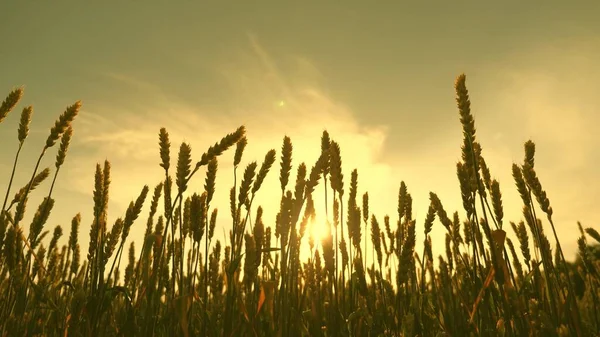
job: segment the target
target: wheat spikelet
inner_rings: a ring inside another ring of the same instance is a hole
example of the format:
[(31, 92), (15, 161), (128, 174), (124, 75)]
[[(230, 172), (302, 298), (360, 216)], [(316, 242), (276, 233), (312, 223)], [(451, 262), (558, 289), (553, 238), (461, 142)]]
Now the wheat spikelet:
[(180, 194), (184, 192), (187, 188), (187, 178), (191, 172), (191, 149), (190, 145), (186, 143), (182, 143), (180, 147), (178, 158), (176, 176), (176, 184), (178, 188)]
[(283, 141), (281, 158), (280, 167), (280, 178), (279, 178), (281, 185), (282, 194), (284, 194), (286, 187), (288, 183), (292, 164), (292, 158), (293, 146), (289, 137), (285, 136)]
[(5, 119), (8, 114), (16, 105), (20, 100), (22, 98), (23, 92), (23, 88), (19, 88), (12, 90), (5, 99), (0, 106), (0, 123)]
[(38, 173), (36, 175), (33, 179), (30, 186), (28, 182), (28, 184), (20, 189), (15, 195), (9, 206), (9, 210), (10, 209), (12, 205), (20, 201), (27, 191), (28, 187), (30, 192), (34, 190), (48, 177), (50, 173), (50, 169), (46, 168)]
[(196, 243), (200, 242), (204, 234), (204, 225), (206, 217), (206, 199), (207, 195), (206, 192), (201, 195), (195, 193), (192, 195), (190, 209), (191, 217), (190, 228), (193, 234), (193, 238)]
[(52, 209), (54, 205), (54, 199), (46, 197), (39, 206), (30, 225), (29, 236), (29, 240), (32, 251), (36, 248), (39, 243), (38, 237), (42, 231), (44, 226), (47, 221)]
[(21, 115), (18, 131), (18, 139), (20, 144), (24, 144), (23, 143), (27, 137), (29, 132), (29, 125), (31, 121), (31, 117), (33, 112), (33, 108), (32, 106), (28, 106), (23, 109)]
[[(218, 168), (218, 162), (216, 158), (214, 158), (208, 163), (206, 176), (205, 181), (204, 188), (207, 193), (207, 204), (209, 206), (215, 192), (215, 186), (216, 176)], [(240, 144), (240, 142), (237, 143)]]
[(254, 195), (260, 188), (270, 169), (274, 163), (276, 159), (276, 153), (274, 149), (268, 151), (256, 177), (256, 179), (253, 185), (251, 193)]
[(377, 260), (380, 266), (381, 266), (382, 262), (382, 254), (381, 243), (382, 239), (385, 241), (385, 239), (381, 238), (381, 234), (380, 227), (375, 215), (372, 215), (371, 220), (371, 239), (377, 255)]
[(490, 185), (492, 204), (493, 208), (495, 217), (498, 224), (499, 228), (502, 228), (502, 223), (504, 214), (503, 211), (502, 200), (502, 196), (500, 190), (498, 181), (494, 179), (491, 183), (491, 187)]
[(50, 134), (46, 140), (45, 149), (52, 147), (56, 142), (63, 134), (71, 124), (74, 119), (78, 114), (81, 107), (81, 102), (77, 101), (72, 105), (66, 108), (66, 110), (59, 117), (55, 124), (51, 129)]
[(169, 169), (170, 165), (170, 146), (169, 135), (165, 128), (161, 128), (159, 132), (159, 145), (161, 161), (160, 166), (166, 170), (166, 171)]
[(224, 137), (217, 143), (209, 148), (202, 156), (200, 161), (196, 165), (196, 169), (202, 166), (206, 165), (214, 158), (220, 155), (229, 148), (235, 144), (244, 137), (245, 133), (245, 126), (241, 126), (234, 132), (229, 134)]
[(61, 139), (61, 143), (56, 158), (55, 166), (57, 170), (61, 167), (64, 162), (69, 145), (72, 135), (73, 130), (71, 126), (69, 126), (64, 133)]

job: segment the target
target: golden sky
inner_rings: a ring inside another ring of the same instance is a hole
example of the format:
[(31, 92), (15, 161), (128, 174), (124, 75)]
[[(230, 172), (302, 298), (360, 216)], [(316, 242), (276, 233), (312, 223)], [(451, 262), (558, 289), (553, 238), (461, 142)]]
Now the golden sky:
[[(479, 139), (493, 176), (498, 178), (504, 198), (506, 220), (520, 221), (521, 205), (511, 175), (511, 163), (523, 161), (523, 143), (530, 138), (537, 144), (536, 169), (555, 211), (555, 222), (567, 256), (575, 257), (578, 219), (586, 227), (599, 227), (600, 181), (597, 174), (600, 163), (599, 111), (600, 64), (600, 3), (555, 1), (535, 2), (431, 2), (421, 5), (388, 1), (380, 3), (307, 1), (285, 4), (280, 1), (238, 2), (144, 1), (77, 2), (41, 2), (9, 1), (1, 3), (0, 94), (4, 96), (15, 86), (25, 85), (23, 104), (34, 105), (33, 120), (13, 189), (25, 184), (51, 125), (66, 106), (81, 98), (84, 107), (74, 126), (74, 138), (54, 193), (57, 202), (49, 225), (61, 224), (67, 232), (71, 217), (82, 212), (82, 249), (85, 253), (91, 220), (94, 165), (107, 159), (112, 163), (112, 183), (109, 221), (123, 215), (128, 202), (137, 197), (144, 183), (152, 188), (162, 179), (157, 141), (160, 127), (168, 128), (174, 155), (182, 141), (190, 142), (195, 160), (213, 143), (242, 124), (248, 128), (248, 146), (242, 163), (261, 162), (269, 148), (280, 150), (284, 135), (290, 136), (294, 145), (294, 165), (303, 161), (311, 168), (320, 152), (320, 134), (325, 128), (341, 146), (346, 187), (349, 183), (350, 173), (355, 167), (359, 174), (359, 195), (369, 190), (372, 209), (381, 221), (385, 214), (395, 217), (399, 181), (405, 181), (414, 199), (414, 214), (418, 220), (418, 242), (422, 242), (422, 225), (428, 204), (428, 191), (436, 192), (449, 213), (457, 209), (464, 218), (454, 164), (460, 159), (461, 129), (454, 100), (453, 81), (458, 74), (465, 72)], [(17, 142), (18, 109), (1, 124), (0, 190), (5, 191)], [(229, 228), (228, 191), (232, 184), (232, 150), (220, 158), (216, 200), (220, 212), (218, 233)], [(266, 225), (273, 225), (279, 194), (278, 168), (269, 174), (255, 204), (265, 207)], [(50, 185), (45, 183), (29, 201), (30, 217)], [(135, 240), (142, 236), (147, 213), (143, 213), (129, 236)], [(203, 170), (192, 182), (191, 191), (201, 191), (204, 178)], [(52, 151), (43, 164), (54, 165)], [(444, 233), (437, 222), (433, 234)]]

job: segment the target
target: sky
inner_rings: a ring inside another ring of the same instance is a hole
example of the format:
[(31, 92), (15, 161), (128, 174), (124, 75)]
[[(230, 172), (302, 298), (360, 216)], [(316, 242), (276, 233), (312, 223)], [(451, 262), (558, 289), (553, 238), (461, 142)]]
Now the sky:
[[(404, 181), (413, 197), (419, 243), (423, 241), (422, 230), (430, 191), (437, 193), (449, 214), (457, 210), (464, 219), (456, 170), (462, 137), (453, 84), (459, 74), (466, 73), (479, 142), (493, 177), (498, 178), (503, 195), (506, 230), (513, 235), (507, 221), (521, 221), (521, 204), (511, 174), (512, 162), (522, 163), (524, 142), (530, 139), (537, 144), (536, 170), (553, 208), (557, 232), (567, 258), (575, 258), (578, 220), (586, 227), (600, 227), (598, 166), (600, 161), (599, 113), (600, 59), (600, 3), (594, 1), (498, 2), (424, 2), (308, 1), (296, 2), (270, 1), (106, 1), (102, 2), (64, 1), (2, 1), (0, 97), (19, 85), (25, 87), (25, 95), (18, 107), (0, 126), (0, 191), (5, 191), (18, 142), (16, 132), (20, 111), (26, 104), (35, 107), (30, 135), (23, 150), (11, 195), (28, 180), (52, 124), (65, 107), (80, 99), (84, 107), (74, 124), (74, 137), (53, 193), (57, 202), (47, 226), (63, 225), (66, 240), (72, 216), (82, 213), (81, 248), (86, 253), (92, 214), (95, 163), (112, 162), (109, 223), (122, 216), (146, 183), (151, 189), (163, 178), (158, 147), (158, 130), (164, 126), (170, 133), (173, 159), (182, 141), (191, 143), (194, 161), (219, 138), (245, 124), (249, 143), (240, 168), (255, 160), (260, 164), (269, 148), (280, 152), (283, 136), (290, 136), (294, 146), (294, 170), (301, 161), (311, 168), (320, 153), (320, 135), (325, 128), (341, 147), (345, 187), (354, 168), (359, 172), (359, 196), (369, 191), (372, 209), (381, 221), (387, 213), (395, 220), (399, 182)], [(217, 231), (229, 231), (228, 192), (233, 183), (232, 150), (220, 157), (215, 205), (221, 209)], [(265, 208), (266, 225), (273, 225), (280, 194), (278, 165), (270, 173), (255, 203)], [(146, 207), (129, 236), (140, 248), (147, 214)], [(30, 197), (29, 220), (49, 187), (49, 180)], [(202, 169), (191, 182), (190, 192), (202, 191), (204, 178)], [(433, 230), (434, 240), (441, 240), (444, 229), (438, 221)], [(53, 167), (56, 148), (46, 155), (43, 165)]]

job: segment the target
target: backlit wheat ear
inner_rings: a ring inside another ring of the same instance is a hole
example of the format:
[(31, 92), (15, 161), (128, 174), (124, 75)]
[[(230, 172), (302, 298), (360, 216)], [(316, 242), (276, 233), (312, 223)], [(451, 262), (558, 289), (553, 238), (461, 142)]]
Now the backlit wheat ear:
[(159, 144), (161, 161), (160, 166), (166, 170), (164, 171), (168, 171), (170, 164), (170, 146), (169, 135), (165, 128), (161, 128), (159, 132)]
[(405, 215), (407, 200), (407, 194), (408, 194), (406, 185), (403, 180), (400, 185), (398, 196), (398, 205), (397, 212), (398, 210), (399, 221), (402, 221), (402, 219)]
[(305, 194), (306, 176), (307, 172), (305, 163), (302, 163), (298, 166), (296, 178), (296, 182), (294, 188), (294, 196), (296, 211), (299, 212), (304, 202)]
[(216, 226), (216, 222), (218, 214), (218, 209), (214, 208), (211, 214), (209, 226), (209, 231), (208, 235), (209, 241), (212, 240), (212, 239), (214, 235), (214, 231)]
[(81, 219), (81, 215), (82, 214), (78, 213), (73, 218), (71, 222), (71, 228), (68, 245), (69, 243), (69, 248), (74, 249), (78, 242), (79, 226), (80, 228)]
[(69, 145), (72, 136), (73, 130), (71, 126), (69, 126), (64, 133), (61, 139), (61, 143), (56, 158), (55, 166), (57, 170), (61, 167), (64, 162)]
[(273, 148), (272, 150), (268, 151), (256, 177), (256, 179), (253, 185), (251, 193), (254, 195), (260, 188), (264, 181), (269, 171), (276, 160), (276, 152)]
[(248, 198), (248, 194), (250, 190), (250, 188), (255, 176), (255, 172), (257, 165), (256, 161), (248, 164), (245, 170), (243, 178), (240, 186), (238, 198), (238, 208), (245, 204)]
[(10, 92), (0, 106), (0, 123), (6, 118), (8, 114), (16, 105), (19, 102), (23, 95), (23, 88), (17, 88)]
[(37, 211), (35, 214), (30, 227), (29, 240), (32, 251), (36, 248), (39, 243), (38, 238), (43, 229), (43, 228), (47, 221), (54, 205), (54, 199), (46, 197), (39, 206)]
[(122, 237), (121, 238), (123, 244), (129, 233), (131, 227), (141, 212), (144, 203), (146, 198), (149, 191), (149, 188), (146, 184), (142, 189), (140, 194), (136, 200), (135, 203), (131, 202), (127, 210), (123, 225)]
[[(29, 190), (30, 192), (34, 190), (48, 177), (50, 173), (50, 170), (51, 169), (47, 168), (37, 173), (32, 182)], [(28, 184), (20, 189), (15, 195), (9, 207), (9, 209), (11, 208), (13, 204), (17, 203), (25, 194), (26, 193), (29, 186), (29, 182)]]
[(201, 195), (195, 193), (192, 196), (190, 208), (191, 218), (190, 228), (195, 242), (199, 243), (204, 235), (204, 226), (206, 219), (206, 192)]
[(408, 281), (409, 272), (412, 264), (413, 257), (415, 244), (416, 240), (415, 225), (415, 220), (408, 223), (406, 239), (404, 241), (401, 246), (402, 247), (402, 251), (399, 263), (398, 276), (397, 282), (399, 286), (400, 285)]
[(313, 195), (312, 194), (320, 179), (325, 163), (323, 155), (321, 155), (315, 164), (311, 169), (309, 176), (309, 178), (306, 183), (305, 186), (306, 190), (305, 193)]
[(229, 134), (224, 137), (217, 143), (209, 148), (202, 156), (200, 161), (196, 165), (196, 169), (200, 167), (208, 164), (210, 160), (220, 155), (229, 148), (234, 145), (244, 137), (246, 131), (244, 126), (240, 126), (235, 132)]
[(440, 200), (435, 193), (430, 192), (430, 196), (431, 204), (433, 205), (436, 210), (437, 215), (440, 220), (440, 221), (448, 231), (451, 231), (452, 222), (451, 221), (448, 217), (446, 212)]
[(55, 124), (51, 129), (50, 134), (46, 140), (45, 149), (52, 147), (56, 142), (62, 135), (71, 124), (74, 119), (78, 114), (81, 107), (81, 103), (82, 102), (78, 101), (67, 108), (59, 117)]
[(105, 249), (103, 256), (103, 262), (106, 266), (106, 264), (116, 248), (120, 237), (123, 231), (124, 223), (122, 219), (118, 218), (113, 225), (110, 231), (106, 240), (106, 244)]
[(491, 194), (492, 204), (497, 223), (500, 229), (502, 229), (503, 214), (502, 197), (500, 190), (498, 181), (494, 179), (491, 183)]
[(542, 188), (541, 184), (537, 176), (535, 171), (532, 166), (528, 164), (524, 164), (522, 169), (524, 178), (527, 184), (536, 198), (543, 212), (545, 212), (550, 218), (553, 212), (550, 206), (550, 202), (546, 195), (546, 192)]
[(471, 183), (470, 184), (469, 169), (461, 162), (457, 162), (457, 174), (460, 186), (463, 205), (463, 207), (465, 210), (469, 219), (474, 215), (474, 207), (473, 191)]
[(329, 151), (330, 161), (330, 178), (331, 188), (338, 193), (340, 197), (344, 194), (344, 189), (342, 169), (342, 162), (340, 149), (339, 144), (332, 140)]
[(169, 219), (171, 214), (172, 200), (171, 196), (172, 184), (172, 180), (171, 176), (169, 176), (165, 179), (164, 186), (164, 214), (165, 218)]
[(430, 203), (425, 219), (424, 230), (425, 237), (427, 237), (431, 231), (433, 226), (433, 223), (435, 220), (436, 209), (433, 200)]
[(190, 231), (191, 225), (190, 226), (191, 216), (191, 197), (187, 197), (185, 201), (184, 202), (183, 212), (182, 223), (182, 236), (187, 237)]
[(19, 143), (23, 143), (27, 137), (29, 132), (29, 127), (33, 110), (32, 106), (27, 106), (29, 107), (24, 108), (21, 114), (21, 116), (18, 131), (18, 137)]
[(176, 184), (180, 193), (186, 192), (187, 187), (187, 178), (191, 172), (191, 149), (190, 144), (182, 143), (180, 147), (177, 164), (176, 179)]
[[(144, 235), (144, 239), (145, 239), (150, 235), (152, 234), (153, 226), (154, 215), (156, 214), (159, 200), (162, 192), (163, 187), (163, 183), (161, 182), (155, 186), (152, 199), (150, 206), (150, 209), (146, 225), (146, 230)], [(143, 246), (142, 249), (144, 249)]]
[(520, 167), (516, 164), (512, 164), (512, 174), (518, 191), (523, 201), (524, 205), (528, 206), (531, 202), (529, 191), (528, 192), (527, 186), (523, 177), (522, 171)]
[(589, 227), (590, 228), (586, 228), (585, 231), (587, 234), (599, 243), (600, 243), (600, 233), (598, 233), (598, 231), (593, 228)]
[(348, 267), (349, 263), (349, 257), (347, 245), (345, 238), (342, 238), (339, 243), (339, 249), (341, 257), (342, 265), (342, 271), (346, 269)]
[(462, 123), (464, 137), (469, 140), (464, 144), (469, 147), (465, 148), (463, 160), (472, 167), (473, 150), (471, 144), (476, 141), (475, 136), (475, 128), (474, 119), (471, 113), (469, 94), (466, 85), (466, 75), (462, 74), (457, 77), (455, 83), (456, 101), (459, 111), (461, 125)]
[(512, 241), (508, 238), (507, 237), (506, 241), (510, 251), (513, 262), (513, 264), (517, 273), (518, 278), (521, 279), (524, 277), (522, 265), (518, 257), (514, 246)]
[(324, 176), (327, 176), (329, 172), (329, 167), (330, 162), (329, 158), (329, 149), (331, 145), (331, 140), (329, 135), (327, 131), (325, 130), (324, 129), (321, 139), (321, 153), (320, 158), (322, 158), (322, 172)]
[(234, 167), (236, 167), (240, 164), (243, 154), (245, 147), (246, 149), (247, 143), (247, 137), (243, 137), (237, 142), (236, 146), (236, 150), (234, 156)]
[[(380, 266), (381, 266), (382, 260), (382, 255), (381, 242), (382, 240), (380, 227), (375, 215), (372, 215), (371, 220), (371, 238), (373, 246), (375, 249), (377, 256), (377, 260)], [(385, 240), (384, 237), (383, 240)]]
[(529, 164), (533, 169), (535, 162), (534, 158), (535, 154), (535, 144), (533, 141), (529, 140), (524, 144), (524, 148), (525, 154), (524, 163)]
[(207, 171), (205, 181), (204, 188), (207, 194), (207, 206), (209, 206), (215, 192), (215, 184), (218, 167), (218, 162), (216, 158), (213, 158), (209, 163), (207, 167)]
[(281, 159), (280, 175), (280, 179), (282, 194), (284, 194), (288, 183), (291, 169), (292, 165), (292, 154), (293, 148), (291, 140), (288, 136), (285, 136), (283, 141)]

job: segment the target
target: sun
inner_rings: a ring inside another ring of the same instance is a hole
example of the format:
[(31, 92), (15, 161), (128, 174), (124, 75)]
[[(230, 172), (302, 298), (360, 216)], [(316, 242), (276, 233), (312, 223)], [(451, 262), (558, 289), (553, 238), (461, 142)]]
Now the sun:
[(314, 241), (316, 245), (320, 245), (321, 241), (328, 238), (331, 234), (331, 230), (327, 220), (317, 215), (310, 224), (310, 236)]

